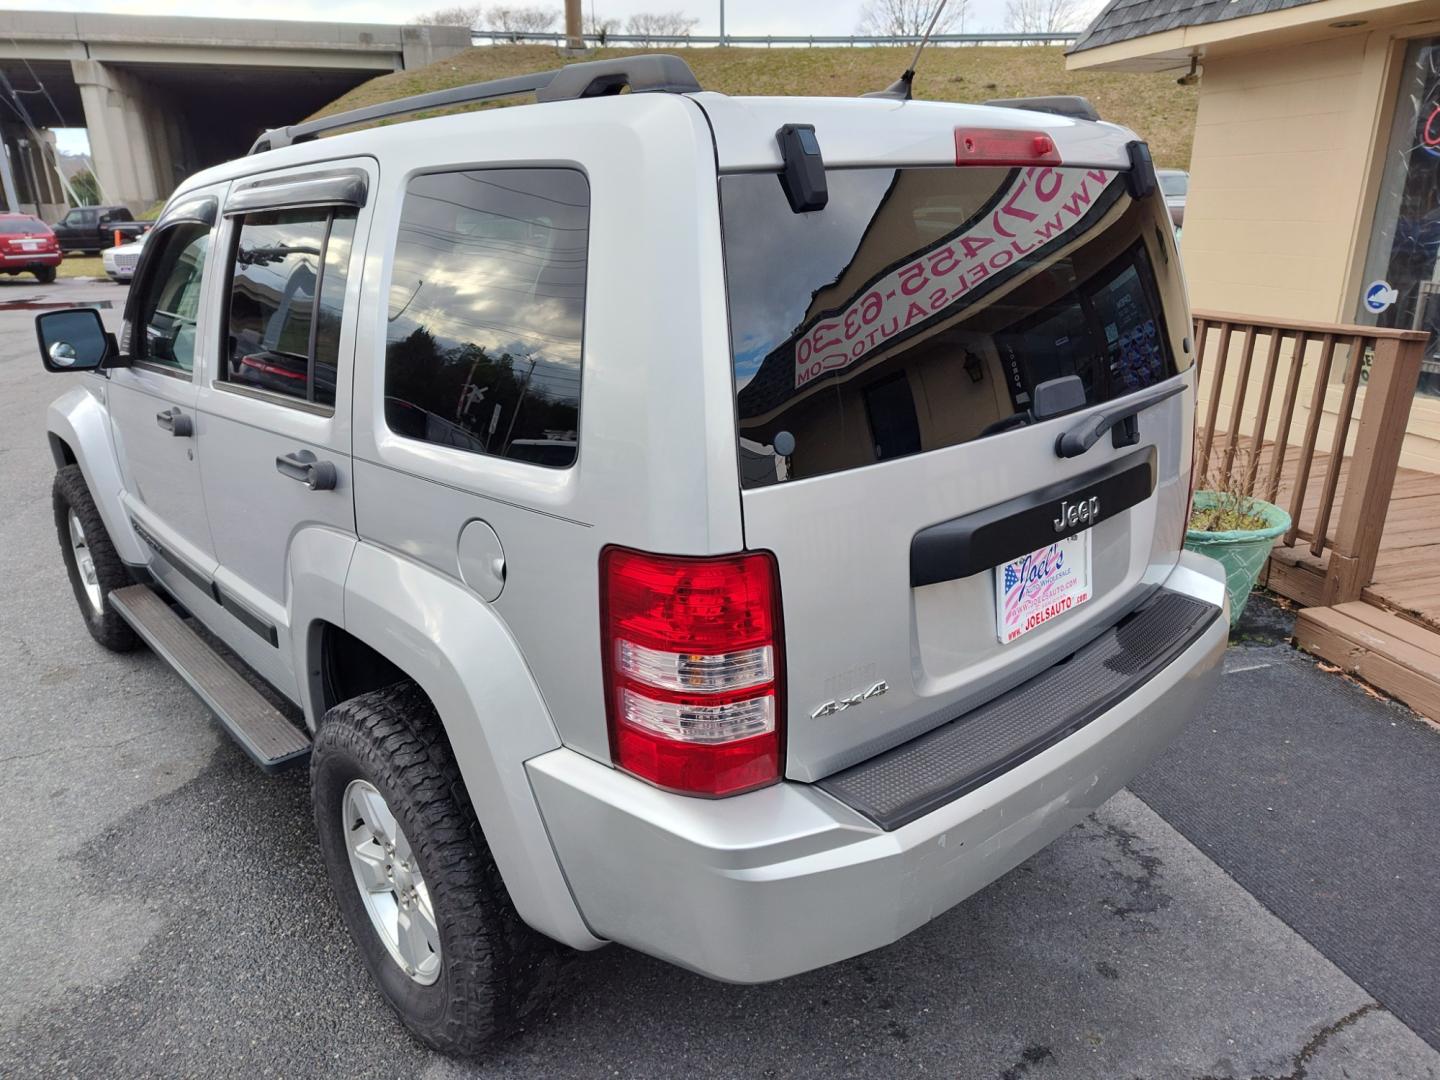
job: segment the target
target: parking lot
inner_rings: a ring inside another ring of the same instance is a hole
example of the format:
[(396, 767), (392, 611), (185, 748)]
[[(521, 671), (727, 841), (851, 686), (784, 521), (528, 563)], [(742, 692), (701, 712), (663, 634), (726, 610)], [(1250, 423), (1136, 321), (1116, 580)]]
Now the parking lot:
[(330, 897), (315, 842), (304, 769), (267, 777), (222, 736), (198, 700), (149, 652), (112, 656), (86, 636), (65, 578), (51, 514), (44, 407), (67, 384), (40, 370), (32, 324), (38, 305), (103, 302), (114, 325), (126, 290), (106, 282), (65, 281), (46, 287), (0, 278), (0, 664), (0, 922), (0, 1075), (423, 1076), (825, 1076), (1338, 1078), (1440, 1077), (1440, 977), (1434, 971), (1440, 733), (1403, 709), (1324, 672), (1283, 643), (1283, 614), (1264, 609), (1228, 656), (1223, 691), (1179, 746), (1092, 819), (974, 898), (892, 947), (780, 983), (754, 987), (720, 985), (616, 946), (580, 958), (565, 1002), (484, 1062), (454, 1063), (412, 1043), (370, 984)]

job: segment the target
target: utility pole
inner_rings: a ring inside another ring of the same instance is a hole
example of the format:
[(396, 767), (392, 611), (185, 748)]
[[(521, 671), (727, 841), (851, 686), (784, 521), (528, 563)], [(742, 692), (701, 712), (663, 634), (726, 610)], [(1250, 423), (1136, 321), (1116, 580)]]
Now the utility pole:
[(723, 48), (725, 44), (726, 33), (725, 26), (725, 0), (719, 0), (719, 32), (720, 44)]
[(582, 25), (582, 0), (565, 0), (565, 24), (568, 50), (584, 51), (584, 43)]
[(499, 448), (499, 455), (504, 457), (506, 449), (510, 444), (516, 422), (527, 393), (539, 356), (532, 356), (529, 369), (525, 378), (521, 385), (520, 393), (518, 397), (508, 425), (506, 434)]

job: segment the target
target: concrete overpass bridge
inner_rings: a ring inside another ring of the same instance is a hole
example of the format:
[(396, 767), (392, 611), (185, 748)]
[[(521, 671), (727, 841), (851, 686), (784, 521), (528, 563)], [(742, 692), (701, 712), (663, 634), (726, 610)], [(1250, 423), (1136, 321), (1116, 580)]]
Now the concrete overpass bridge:
[(63, 213), (65, 200), (47, 143), (55, 127), (86, 127), (96, 176), (106, 201), (141, 210), (168, 195), (182, 178), (204, 167), (243, 154), (261, 130), (297, 121), (351, 88), (377, 75), (418, 67), (470, 47), (470, 34), (464, 28), (0, 10), (0, 208), (36, 209), (49, 221)]

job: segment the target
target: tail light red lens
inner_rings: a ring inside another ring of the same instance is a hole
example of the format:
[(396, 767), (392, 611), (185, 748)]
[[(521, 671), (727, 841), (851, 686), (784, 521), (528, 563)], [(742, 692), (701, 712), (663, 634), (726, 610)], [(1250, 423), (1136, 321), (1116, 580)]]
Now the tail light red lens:
[(778, 570), (773, 556), (764, 552), (700, 558), (653, 555), (612, 546), (601, 557), (602, 642), (612, 756), (617, 766), (658, 786), (683, 793), (710, 796), (732, 795), (778, 781), (781, 770), (783, 723), (783, 665)]
[(1032, 130), (976, 128), (956, 128), (955, 133), (956, 165), (976, 164), (989, 165), (1022, 166), (1041, 164), (1061, 164), (1061, 158), (1050, 135)]

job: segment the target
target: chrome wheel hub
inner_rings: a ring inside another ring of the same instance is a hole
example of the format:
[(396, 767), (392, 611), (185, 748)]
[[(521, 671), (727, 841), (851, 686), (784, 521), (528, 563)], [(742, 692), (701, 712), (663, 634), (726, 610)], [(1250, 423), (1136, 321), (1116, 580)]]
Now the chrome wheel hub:
[(342, 799), (342, 823), (352, 872), (366, 910), (379, 937), (397, 964), (417, 983), (430, 986), (439, 976), (441, 963), (441, 945), (431, 899), (411, 846), (379, 790), (363, 778), (350, 781)]
[(103, 598), (93, 557), (82, 524), (72, 508), (68, 513), (68, 529), (72, 548), (78, 572), (88, 600), (94, 612), (98, 614), (103, 612)]

